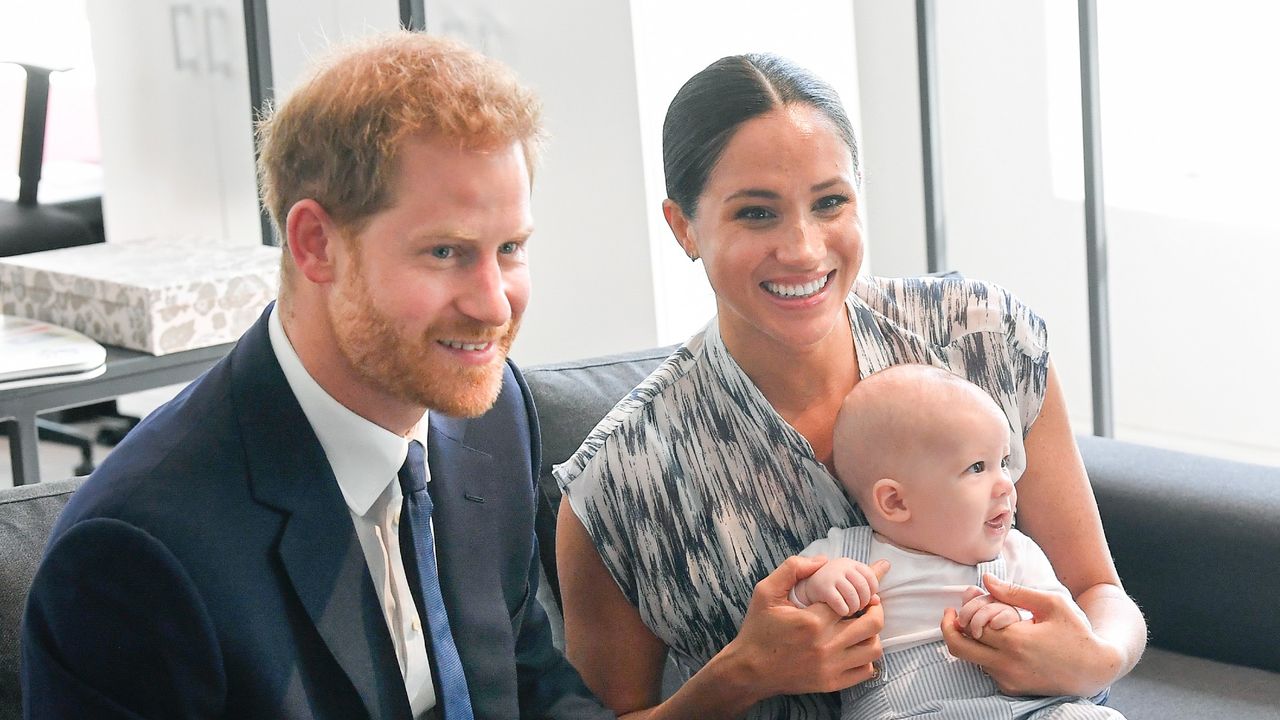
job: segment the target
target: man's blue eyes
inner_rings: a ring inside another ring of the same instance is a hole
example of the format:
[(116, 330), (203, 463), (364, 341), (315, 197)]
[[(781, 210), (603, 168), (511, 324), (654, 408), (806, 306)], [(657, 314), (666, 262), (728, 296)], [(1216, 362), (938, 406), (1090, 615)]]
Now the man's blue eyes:
[[(458, 252), (456, 248), (449, 246), (440, 246), (432, 248), (428, 251), (431, 256), (437, 259), (445, 260), (453, 258)], [(517, 253), (521, 249), (521, 244), (517, 242), (507, 242), (498, 246), (498, 253), (505, 255), (509, 255)]]

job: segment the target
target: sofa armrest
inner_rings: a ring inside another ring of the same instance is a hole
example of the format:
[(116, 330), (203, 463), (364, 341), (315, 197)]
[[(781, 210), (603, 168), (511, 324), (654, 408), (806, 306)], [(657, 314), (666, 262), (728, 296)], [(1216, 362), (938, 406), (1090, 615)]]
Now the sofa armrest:
[(19, 718), (22, 712), (19, 677), (20, 625), (32, 580), (42, 558), (45, 545), (53, 525), (74, 491), (83, 481), (83, 477), (0, 489), (0, 718)]
[(1152, 645), (1199, 657), (1280, 671), (1280, 612), (1275, 611), (1280, 595), (1280, 574), (1275, 570), (1280, 551), (1280, 469), (1199, 456), (1084, 435), (1078, 440), (1119, 574), (1127, 592), (1135, 598), (1147, 617)]

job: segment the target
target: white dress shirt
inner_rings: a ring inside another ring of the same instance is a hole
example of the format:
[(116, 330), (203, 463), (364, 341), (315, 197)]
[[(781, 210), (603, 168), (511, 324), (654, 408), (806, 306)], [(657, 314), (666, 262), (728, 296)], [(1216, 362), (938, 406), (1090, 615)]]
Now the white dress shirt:
[[(326, 454), (350, 514), (370, 572), (397, 655), (413, 715), (417, 718), (436, 705), (427, 649), (428, 640), (411, 593), (400, 550), (399, 523), (403, 497), (397, 475), (407, 456), (409, 438), (402, 437), (352, 412), (326, 392), (307, 372), (283, 329), (277, 305), (269, 317), (269, 334), (273, 350), (287, 381)], [(425, 414), (412, 435), (426, 447), (427, 422)]]

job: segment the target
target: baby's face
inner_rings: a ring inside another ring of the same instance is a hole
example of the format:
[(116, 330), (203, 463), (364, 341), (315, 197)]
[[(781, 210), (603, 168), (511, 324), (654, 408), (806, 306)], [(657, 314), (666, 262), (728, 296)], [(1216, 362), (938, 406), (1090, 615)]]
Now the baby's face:
[(1006, 418), (995, 406), (974, 403), (957, 406), (935, 419), (938, 424), (927, 450), (919, 454), (899, 479), (911, 518), (896, 528), (905, 537), (888, 539), (914, 549), (945, 557), (962, 564), (971, 565), (990, 560), (999, 554), (1012, 524), (1016, 502), (1016, 491), (1009, 474), (1009, 431)]

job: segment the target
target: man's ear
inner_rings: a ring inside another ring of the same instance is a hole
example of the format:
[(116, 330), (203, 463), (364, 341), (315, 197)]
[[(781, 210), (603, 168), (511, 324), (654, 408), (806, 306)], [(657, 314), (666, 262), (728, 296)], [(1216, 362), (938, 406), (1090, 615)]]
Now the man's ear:
[(691, 259), (697, 259), (700, 255), (689, 218), (675, 201), (668, 198), (663, 201), (662, 206), (664, 217), (673, 234), (687, 256)]
[(286, 249), (299, 273), (313, 283), (322, 284), (334, 282), (334, 251), (339, 239), (336, 224), (320, 204), (312, 199), (303, 199), (294, 204), (289, 211), (286, 222)]
[(873, 484), (871, 494), (872, 502), (877, 512), (888, 521), (898, 523), (906, 522), (910, 519), (911, 513), (901, 483), (891, 478), (882, 478)]

